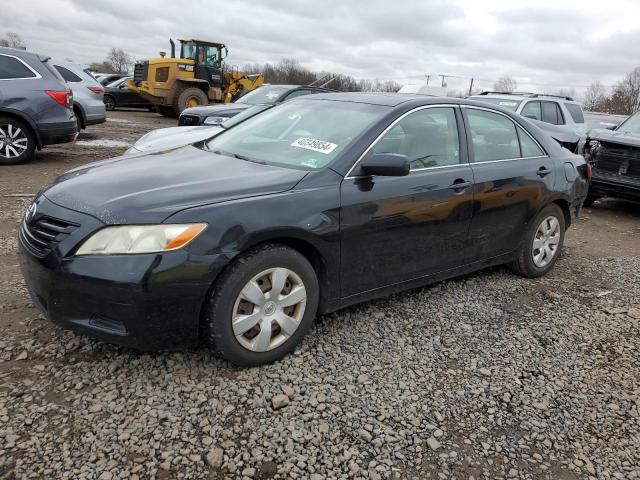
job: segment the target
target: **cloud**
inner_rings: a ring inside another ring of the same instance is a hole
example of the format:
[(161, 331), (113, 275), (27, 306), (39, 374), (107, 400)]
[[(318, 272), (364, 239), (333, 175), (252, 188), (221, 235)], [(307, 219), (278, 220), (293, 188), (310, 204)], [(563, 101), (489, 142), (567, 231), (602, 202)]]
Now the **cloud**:
[[(202, 0), (177, 2), (166, 0), (48, 0), (24, 0), (4, 3), (0, 17), (0, 32), (15, 31), (25, 39), (32, 50), (85, 63), (103, 60), (111, 47), (122, 48), (138, 58), (156, 57), (160, 50), (168, 51), (168, 38), (191, 37), (225, 41), (230, 49), (229, 62), (240, 66), (249, 63), (277, 62), (283, 57), (296, 59), (309, 68), (333, 70), (363, 78), (378, 78), (417, 83), (428, 73), (443, 73), (477, 78), (476, 82), (490, 87), (493, 80), (503, 75), (515, 76), (521, 88), (528, 83), (539, 90), (550, 90), (562, 86), (586, 85), (597, 79), (611, 85), (637, 65), (640, 54), (640, 29), (633, 20), (640, 14), (640, 5), (632, 0), (614, 0), (609, 2), (534, 0), (514, 2), (503, 0), (425, 0), (421, 2), (380, 0), (354, 1), (264, 0), (260, 2), (241, 0), (225, 3)], [(457, 82), (463, 85), (469, 81), (461, 79)]]

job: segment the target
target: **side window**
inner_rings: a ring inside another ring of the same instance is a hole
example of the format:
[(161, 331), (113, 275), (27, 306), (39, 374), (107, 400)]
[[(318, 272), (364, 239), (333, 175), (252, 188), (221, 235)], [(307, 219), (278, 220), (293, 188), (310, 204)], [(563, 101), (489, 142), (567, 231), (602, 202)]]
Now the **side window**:
[(526, 104), (521, 111), (521, 115), (526, 117), (531, 118), (538, 120), (542, 119), (540, 102), (534, 101)]
[(287, 95), (283, 101), (287, 101), (292, 99), (298, 97), (306, 95), (313, 93), (311, 90), (307, 89), (300, 89), (302, 90), (297, 90), (292, 92)]
[(0, 79), (12, 79), (35, 78), (36, 74), (22, 62), (16, 58), (4, 55), (0, 55)]
[(579, 105), (570, 103), (565, 103), (564, 105), (570, 114), (572, 118), (575, 123), (584, 123), (585, 121), (583, 113), (581, 108)]
[(517, 127), (518, 134), (520, 142), (521, 154), (522, 157), (532, 157), (543, 156), (546, 154), (544, 152), (538, 145), (521, 127)]
[(515, 124), (509, 119), (503, 115), (482, 110), (467, 108), (466, 111), (471, 133), (475, 162), (520, 158), (520, 147)]
[(419, 110), (408, 115), (400, 121), (377, 142), (373, 149), (373, 153), (389, 153), (402, 154), (408, 157), (412, 170), (432, 167), (458, 164), (460, 160), (460, 149), (456, 119), (454, 109), (450, 107), (436, 107)]
[(565, 123), (564, 114), (563, 116), (562, 110), (559, 104), (557, 102), (556, 105), (558, 123), (556, 124), (560, 125), (564, 125)]
[(565, 124), (563, 115), (557, 102), (552, 102), (548, 101), (546, 102), (542, 102), (542, 121), (552, 124), (557, 125), (561, 125)]
[(68, 69), (64, 67), (56, 65), (54, 65), (56, 69), (64, 79), (65, 81), (69, 82), (73, 82), (75, 83), (83, 81), (80, 77)]

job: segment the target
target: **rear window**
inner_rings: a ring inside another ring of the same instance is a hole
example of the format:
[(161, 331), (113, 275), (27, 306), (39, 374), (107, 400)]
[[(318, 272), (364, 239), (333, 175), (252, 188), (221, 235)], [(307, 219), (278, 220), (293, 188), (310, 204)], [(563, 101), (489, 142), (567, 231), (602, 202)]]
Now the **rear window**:
[(579, 105), (570, 103), (565, 103), (565, 107), (566, 107), (575, 123), (584, 123), (585, 121), (583, 113), (581, 108)]
[(12, 79), (35, 78), (37, 75), (26, 65), (20, 60), (14, 57), (5, 55), (0, 55), (0, 79)]
[(54, 65), (55, 67), (63, 78), (68, 82), (73, 82), (75, 83), (83, 81), (80, 77), (68, 69), (62, 66), (56, 65)]
[(64, 84), (65, 82), (64, 78), (62, 77), (56, 68), (54, 68), (47, 58), (46, 60), (42, 62), (49, 72), (57, 79)]

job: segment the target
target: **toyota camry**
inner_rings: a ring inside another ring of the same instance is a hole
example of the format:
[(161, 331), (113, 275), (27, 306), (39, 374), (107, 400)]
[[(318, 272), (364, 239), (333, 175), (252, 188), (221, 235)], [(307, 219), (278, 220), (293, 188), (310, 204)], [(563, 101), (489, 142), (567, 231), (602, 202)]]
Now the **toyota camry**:
[(203, 343), (226, 360), (245, 366), (275, 361), (294, 349), (317, 316), (362, 301), (430, 283), (494, 265), (507, 264), (525, 278), (545, 275), (560, 256), (566, 229), (579, 212), (587, 190), (589, 171), (583, 158), (572, 153), (525, 118), (501, 108), (468, 100), (383, 94), (331, 93), (314, 95), (277, 106), (207, 140), (154, 153), (143, 153), (90, 164), (63, 174), (36, 196), (19, 229), (21, 268), (34, 303), (54, 324), (115, 343), (146, 350), (185, 348)]

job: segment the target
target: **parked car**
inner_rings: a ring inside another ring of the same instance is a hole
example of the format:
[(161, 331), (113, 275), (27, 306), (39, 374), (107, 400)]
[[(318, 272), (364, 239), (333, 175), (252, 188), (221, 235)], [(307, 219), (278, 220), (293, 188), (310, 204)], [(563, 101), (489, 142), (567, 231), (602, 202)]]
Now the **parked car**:
[(73, 97), (71, 89), (50, 62), (48, 57), (21, 50), (0, 47), (0, 165), (16, 164), (31, 159), (36, 149), (40, 150), (47, 145), (74, 141), (78, 133), (73, 109)]
[(184, 110), (180, 115), (178, 125), (183, 126), (208, 125), (217, 125), (234, 116), (246, 109), (252, 106), (259, 105), (275, 105), (299, 97), (312, 94), (332, 92), (332, 90), (326, 88), (313, 86), (291, 85), (266, 85), (246, 93), (233, 103), (223, 104), (215, 104), (189, 108)]
[(71, 62), (56, 59), (52, 59), (51, 62), (55, 68), (69, 85), (72, 88), (74, 101), (73, 108), (77, 120), (78, 132), (90, 125), (104, 123), (106, 120), (106, 113), (103, 101), (104, 88), (90, 73), (85, 67)]
[(585, 120), (588, 130), (597, 129), (608, 129), (612, 130), (623, 122), (628, 118), (628, 115), (609, 114), (605, 113), (585, 111), (584, 114)]
[(128, 75), (127, 77), (123, 77), (109, 84), (105, 88), (105, 92), (103, 100), (107, 111), (111, 111), (117, 108), (146, 108), (150, 110), (155, 110), (152, 104), (137, 94), (129, 90), (127, 84), (130, 79), (134, 77)]
[(210, 125), (186, 127), (168, 127), (153, 130), (144, 135), (130, 148), (123, 154), (127, 156), (136, 154), (156, 152), (181, 147), (203, 141), (209, 139), (223, 131), (232, 127), (256, 115), (273, 107), (275, 105), (256, 105), (244, 110), (239, 114), (217, 125)]
[(585, 205), (590, 206), (601, 197), (613, 197), (631, 200), (640, 201), (640, 111), (613, 129), (594, 129), (588, 133), (583, 152), (585, 159), (593, 166), (593, 176)]
[(104, 160), (69, 171), (41, 192), (29, 208), (19, 232), (20, 265), (33, 301), (54, 323), (112, 342), (144, 349), (175, 348), (205, 343), (216, 353), (241, 366), (275, 361), (295, 348), (317, 315), (376, 297), (445, 279), (492, 265), (509, 263), (516, 272), (527, 277), (541, 277), (553, 267), (562, 247), (565, 230), (579, 211), (588, 185), (585, 159), (568, 151), (524, 118), (480, 102), (421, 96), (339, 93), (313, 95), (274, 107), (204, 142), (152, 154)]
[(120, 79), (129, 76), (126, 74), (96, 74), (95, 76), (101, 85), (106, 86), (110, 84), (115, 82)]
[(487, 91), (467, 98), (474, 100), (481, 101), (508, 109), (520, 114), (525, 117), (551, 124), (564, 126), (584, 138), (588, 129), (581, 105), (569, 96), (564, 96), (530, 93), (491, 92)]

